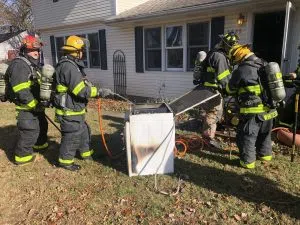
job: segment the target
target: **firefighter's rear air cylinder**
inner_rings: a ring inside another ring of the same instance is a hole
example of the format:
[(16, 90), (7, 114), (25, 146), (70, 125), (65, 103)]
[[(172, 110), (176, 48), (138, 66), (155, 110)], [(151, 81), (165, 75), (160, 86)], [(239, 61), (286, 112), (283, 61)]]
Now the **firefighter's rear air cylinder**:
[(0, 66), (0, 97), (1, 97), (5, 96), (6, 92), (6, 89), (5, 74), (8, 67), (8, 65), (4, 63), (1, 63)]
[(265, 70), (267, 75), (268, 85), (270, 92), (274, 105), (275, 105), (280, 102), (283, 101), (286, 96), (286, 94), (283, 81), (282, 78), (282, 74), (279, 66), (278, 63), (274, 62), (271, 62), (266, 65)]
[(40, 99), (43, 101), (49, 101), (51, 97), (52, 87), (53, 77), (53, 73), (54, 75), (55, 70), (53, 67), (53, 66), (47, 64), (43, 67), (42, 71), (42, 75), (40, 89)]

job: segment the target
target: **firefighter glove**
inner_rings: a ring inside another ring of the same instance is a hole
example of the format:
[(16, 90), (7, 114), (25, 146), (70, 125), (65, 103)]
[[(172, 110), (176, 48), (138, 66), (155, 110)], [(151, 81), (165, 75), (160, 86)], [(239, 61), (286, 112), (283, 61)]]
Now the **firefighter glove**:
[(110, 95), (114, 95), (113, 94), (112, 90), (105, 88), (100, 88), (98, 92), (98, 97), (100, 97), (104, 98)]

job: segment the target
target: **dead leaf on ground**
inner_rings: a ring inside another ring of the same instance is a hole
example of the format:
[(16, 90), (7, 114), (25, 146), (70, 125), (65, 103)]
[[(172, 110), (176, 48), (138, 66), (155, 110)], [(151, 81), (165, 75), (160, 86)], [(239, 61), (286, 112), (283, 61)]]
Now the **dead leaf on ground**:
[(236, 221), (241, 221), (242, 220), (240, 216), (236, 214), (233, 216)]
[(209, 201), (205, 203), (206, 206), (211, 207), (212, 205), (213, 204)]
[(262, 213), (266, 213), (270, 212), (270, 208), (267, 206), (262, 206), (261, 211)]
[(248, 214), (246, 213), (242, 213), (241, 216), (242, 220), (245, 221), (248, 219)]
[(228, 220), (228, 216), (224, 213), (221, 214), (222, 219), (226, 220), (227, 218)]
[(168, 214), (169, 219), (170, 218), (172, 218), (176, 215), (173, 213), (172, 213)]
[(121, 214), (126, 217), (127, 216), (131, 215), (132, 213), (132, 209), (128, 208), (123, 210), (122, 210)]

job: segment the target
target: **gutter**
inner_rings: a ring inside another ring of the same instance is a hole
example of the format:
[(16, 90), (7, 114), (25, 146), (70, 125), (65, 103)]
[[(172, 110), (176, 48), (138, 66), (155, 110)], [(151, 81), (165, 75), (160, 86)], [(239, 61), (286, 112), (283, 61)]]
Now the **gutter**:
[(219, 8), (231, 6), (244, 4), (245, 3), (250, 3), (254, 1), (248, 0), (231, 0), (222, 3), (218, 2), (216, 3), (212, 3), (193, 6), (188, 6), (180, 8), (164, 10), (156, 12), (154, 12), (146, 14), (135, 15), (121, 18), (118, 18), (118, 16), (111, 17), (105, 20), (106, 25), (107, 24), (111, 24), (121, 22), (133, 22), (137, 20), (146, 19), (148, 19), (159, 16), (168, 16), (174, 14), (204, 10), (214, 8), (214, 9)]
[(86, 25), (86, 26), (90, 25), (94, 25), (96, 23), (105, 24), (105, 19), (101, 18), (97, 19), (88, 20), (83, 22), (77, 23), (63, 24), (58, 26), (54, 26), (42, 27), (41, 28), (37, 27), (36, 28), (38, 31), (43, 32), (51, 30), (51, 31), (54, 30), (58, 30), (62, 28), (69, 28), (75, 26), (82, 26)]

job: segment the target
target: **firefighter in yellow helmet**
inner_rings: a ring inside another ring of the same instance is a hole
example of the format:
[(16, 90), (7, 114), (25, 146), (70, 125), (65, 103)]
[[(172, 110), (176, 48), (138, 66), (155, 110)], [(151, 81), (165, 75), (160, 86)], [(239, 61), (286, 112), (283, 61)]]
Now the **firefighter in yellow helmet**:
[(259, 58), (250, 50), (248, 45), (234, 45), (229, 52), (229, 57), (233, 63), (238, 65), (237, 69), (233, 71), (232, 76), (226, 87), (227, 92), (232, 95), (236, 95), (240, 110), (240, 114), (239, 123), (237, 129), (237, 135), (236, 140), (240, 155), (240, 165), (245, 168), (251, 169), (255, 168), (256, 159), (264, 161), (270, 161), (272, 158), (271, 130), (273, 125), (273, 120), (277, 115), (276, 109), (270, 109), (265, 102), (263, 94), (263, 89), (259, 74), (260, 68), (264, 67), (267, 63), (263, 60)]
[(87, 79), (84, 69), (85, 65), (82, 59), (83, 55), (83, 50), (88, 43), (86, 40), (76, 36), (71, 36), (66, 40), (66, 44), (61, 48), (64, 52), (64, 56), (60, 59), (56, 68), (56, 75), (55, 79), (56, 93), (54, 99), (56, 118), (60, 123), (62, 135), (61, 143), (59, 151), (59, 166), (65, 169), (73, 171), (79, 170), (80, 166), (74, 163), (74, 157), (78, 149), (83, 160), (91, 160), (92, 158), (93, 150), (90, 148), (91, 132), (89, 127), (85, 120), (86, 107), (89, 98), (95, 98), (99, 96), (103, 97), (112, 93), (107, 89), (99, 89), (90, 82)]

